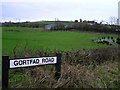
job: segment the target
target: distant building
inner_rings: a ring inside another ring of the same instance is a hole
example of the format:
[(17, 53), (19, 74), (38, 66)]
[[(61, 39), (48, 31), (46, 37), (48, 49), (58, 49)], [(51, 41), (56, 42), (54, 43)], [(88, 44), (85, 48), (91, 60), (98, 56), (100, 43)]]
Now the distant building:
[(48, 30), (64, 30), (73, 29), (73, 25), (69, 24), (47, 24), (46, 26), (45, 24), (45, 29)]
[(86, 23), (90, 25), (96, 25), (98, 23), (94, 21), (87, 21)]
[(49, 25), (45, 25), (45, 29), (48, 30), (50, 30), (56, 26), (58, 25), (56, 24), (47, 24)]

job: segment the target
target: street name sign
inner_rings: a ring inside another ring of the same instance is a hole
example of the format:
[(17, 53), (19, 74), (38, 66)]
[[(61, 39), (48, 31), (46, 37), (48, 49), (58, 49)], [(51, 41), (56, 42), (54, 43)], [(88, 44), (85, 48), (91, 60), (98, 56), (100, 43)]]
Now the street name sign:
[(56, 64), (57, 62), (57, 57), (43, 57), (39, 58), (32, 58), (22, 59), (18, 59), (10, 60), (10, 68), (15, 68), (22, 67), (26, 67), (40, 65), (52, 64)]

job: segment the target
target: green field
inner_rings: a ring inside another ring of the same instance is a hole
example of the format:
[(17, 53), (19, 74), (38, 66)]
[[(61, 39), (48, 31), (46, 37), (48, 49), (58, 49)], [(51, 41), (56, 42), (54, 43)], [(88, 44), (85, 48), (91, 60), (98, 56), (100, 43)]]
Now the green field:
[[(117, 35), (102, 34), (98, 33), (84, 32), (66, 32), (68, 31), (60, 32), (43, 32), (44, 29), (40, 28), (31, 28), (15, 27), (3, 27), (2, 40), (3, 40), (2, 42), (3, 48), (2, 46), (3, 55), (11, 55), (14, 48), (17, 47), (21, 48), (22, 50), (26, 45), (28, 49), (35, 50), (67, 50), (71, 50), (84, 49), (82, 48), (89, 49), (98, 48), (102, 47), (106, 47), (107, 45), (98, 44), (91, 41), (100, 37), (105, 36), (110, 36), (117, 37)], [(12, 30), (14, 31), (11, 31)]]
[[(118, 54), (120, 54), (119, 49), (116, 44), (114, 45), (98, 44), (92, 41), (98, 39), (104, 36), (106, 37), (111, 36), (115, 38), (119, 36), (112, 34), (106, 34), (90, 32), (77, 32), (63, 31), (59, 31), (49, 32), (44, 30), (44, 28), (37, 28), (17, 27), (3, 27), (2, 30), (2, 55), (9, 55), (11, 59), (13, 52), (13, 51), (16, 46), (16, 51), (18, 54), (17, 58), (18, 56), (19, 58), (21, 53), (22, 54), (25, 56), (24, 54), (28, 53), (32, 51), (34, 53), (30, 53), (30, 56), (36, 57), (41, 55), (40, 53), (36, 53), (35, 51), (37, 50), (41, 50), (46, 51), (46, 50), (55, 52), (57, 52), (53, 50), (57, 50), (70, 51), (68, 52), (63, 52), (62, 55), (61, 76), (59, 80), (54, 79), (54, 72), (53, 66), (33, 67), (25, 68), (11, 69), (9, 72), (9, 87), (12, 88), (63, 88), (112, 88), (116, 88), (119, 86), (118, 77), (120, 76), (119, 72), (118, 61), (119, 59)], [(28, 51), (20, 53), (19, 54), (19, 50), (24, 51), (26, 46)], [(109, 47), (107, 48), (102, 48), (104, 47)], [(49, 56), (49, 51), (47, 53)], [(51, 56), (53, 54), (51, 53), (50, 53)], [(72, 51), (75, 50), (74, 52)]]

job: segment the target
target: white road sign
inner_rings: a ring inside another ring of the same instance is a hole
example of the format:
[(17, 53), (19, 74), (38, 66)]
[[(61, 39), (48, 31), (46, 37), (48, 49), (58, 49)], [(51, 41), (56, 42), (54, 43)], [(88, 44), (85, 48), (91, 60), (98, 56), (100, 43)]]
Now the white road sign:
[(24, 59), (20, 59), (10, 60), (10, 68), (14, 68), (23, 67), (33, 66), (40, 65), (50, 64), (54, 64), (57, 63), (57, 57), (43, 57), (39, 58), (32, 58)]

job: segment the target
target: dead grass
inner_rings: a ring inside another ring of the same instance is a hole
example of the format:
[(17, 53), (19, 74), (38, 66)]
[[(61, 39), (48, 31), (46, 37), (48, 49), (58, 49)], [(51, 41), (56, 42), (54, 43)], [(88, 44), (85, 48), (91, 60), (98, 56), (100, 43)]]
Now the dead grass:
[[(24, 78), (27, 78), (27, 81), (22, 83), (18, 82), (16, 83), (13, 78), (10, 78), (11, 81), (10, 86), (11, 87), (18, 88), (118, 88), (119, 84), (120, 84), (119, 79), (120, 75), (119, 70), (118, 63), (120, 59), (119, 60), (118, 54), (120, 54), (119, 49), (115, 48), (108, 48), (104, 49), (99, 49), (91, 51), (84, 50), (80, 52), (80, 51), (75, 52), (77, 53), (71, 52), (63, 53), (62, 60), (61, 73), (61, 77), (57, 80), (55, 80), (54, 73), (55, 73), (55, 69), (54, 67), (50, 70), (48, 70), (48, 67), (42, 66), (40, 66), (29, 68), (24, 69), (23, 72)], [(52, 52), (53, 53), (43, 53), (45, 54), (52, 55), (56, 54)], [(11, 73), (15, 73), (14, 69)], [(14, 87), (13, 84), (16, 84), (16, 86)], [(16, 72), (19, 73), (21, 72)], [(72, 57), (73, 56), (75, 57)], [(74, 61), (75, 60), (77, 61)]]

